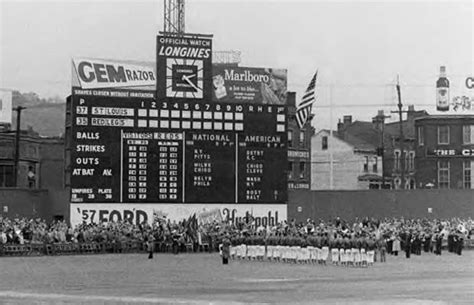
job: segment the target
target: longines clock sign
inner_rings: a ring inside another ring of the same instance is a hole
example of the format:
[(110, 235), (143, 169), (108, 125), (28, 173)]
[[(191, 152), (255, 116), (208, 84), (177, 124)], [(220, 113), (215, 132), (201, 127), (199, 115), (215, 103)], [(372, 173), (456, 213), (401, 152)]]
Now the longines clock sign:
[(191, 99), (204, 100), (212, 99), (212, 40), (210, 35), (205, 37), (185, 34), (181, 36), (167, 36), (159, 35), (157, 38), (157, 75), (161, 76), (157, 78), (157, 98), (174, 99), (182, 99), (187, 100)]

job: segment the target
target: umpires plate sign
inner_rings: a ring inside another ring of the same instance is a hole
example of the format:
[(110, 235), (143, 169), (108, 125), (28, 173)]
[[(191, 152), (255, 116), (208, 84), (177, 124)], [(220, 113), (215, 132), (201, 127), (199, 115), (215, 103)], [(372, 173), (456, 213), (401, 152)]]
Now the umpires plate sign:
[(174, 37), (166, 36), (157, 36), (157, 75), (161, 75), (157, 79), (157, 98), (178, 99), (212, 99), (212, 40), (208, 38), (202, 38), (191, 36)]

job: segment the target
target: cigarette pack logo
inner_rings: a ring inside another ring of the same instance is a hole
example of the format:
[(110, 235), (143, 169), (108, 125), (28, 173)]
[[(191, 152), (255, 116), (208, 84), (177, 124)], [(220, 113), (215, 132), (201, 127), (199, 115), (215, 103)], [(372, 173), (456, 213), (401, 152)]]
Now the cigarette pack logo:
[(227, 96), (227, 90), (226, 92), (224, 77), (223, 79), (222, 75), (217, 75), (213, 77), (213, 82), (215, 94), (217, 99), (220, 99), (226, 96)]

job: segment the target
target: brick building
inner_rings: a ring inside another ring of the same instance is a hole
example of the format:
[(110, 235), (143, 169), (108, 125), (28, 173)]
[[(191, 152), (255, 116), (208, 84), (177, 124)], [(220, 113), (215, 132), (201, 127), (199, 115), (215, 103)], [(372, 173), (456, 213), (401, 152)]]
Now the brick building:
[[(17, 188), (45, 189), (62, 189), (64, 186), (64, 175), (63, 164), (64, 160), (63, 151), (64, 144), (63, 139), (57, 138), (49, 138), (41, 137), (30, 129), (27, 131), (22, 131), (20, 136), (18, 174), (17, 179)], [(0, 187), (14, 187), (14, 168), (15, 146), (15, 132), (9, 132), (0, 134)], [(35, 176), (30, 175), (30, 180), (28, 174), (31, 171)]]
[[(17, 182), (17, 187), (22, 188), (30, 188), (35, 189), (39, 187), (40, 181), (37, 176), (40, 170), (40, 149), (41, 141), (37, 134), (30, 130), (28, 131), (22, 131), (20, 135), (19, 154)], [(15, 165), (15, 132), (13, 131), (0, 134), (0, 187), (14, 187), (15, 185), (14, 169)], [(27, 177), (30, 171), (30, 178)]]
[(418, 183), (418, 187), (425, 188), (474, 189), (474, 182), (472, 178), (474, 171), (474, 115), (432, 115), (415, 119), (416, 137), (416, 179)]
[(1, 215), (14, 217), (19, 216), (51, 218), (55, 217), (58, 219), (67, 218), (67, 208), (66, 192), (64, 188), (64, 140), (60, 138), (45, 138), (30, 129), (20, 133), (19, 157), (17, 181), (17, 186), (15, 187), (14, 175), (15, 155), (15, 131), (0, 133), (0, 197)]
[[(394, 189), (413, 189), (417, 188), (416, 169), (415, 165), (416, 151), (415, 119), (429, 115), (425, 110), (416, 111), (413, 105), (410, 105), (406, 114), (406, 119), (402, 120), (403, 138), (403, 153), (400, 138), (400, 123), (397, 121), (387, 123), (383, 125), (380, 118), (384, 116), (383, 112), (379, 111), (378, 115), (373, 120), (374, 127), (378, 130), (383, 133), (383, 147), (379, 147), (383, 150), (383, 173), (384, 179), (389, 186)], [(403, 170), (404, 184), (402, 188), (402, 165), (404, 166)]]
[[(373, 188), (412, 189), (416, 188), (416, 177), (415, 159), (416, 155), (415, 132), (415, 119), (429, 115), (425, 110), (416, 111), (414, 106), (409, 106), (405, 120), (402, 120), (402, 127), (404, 135), (403, 146), (400, 140), (400, 123), (397, 121), (385, 123), (386, 116), (380, 110), (371, 122), (359, 121), (352, 121), (352, 116), (348, 115), (344, 116), (342, 121), (340, 120), (333, 138), (334, 142), (333, 159), (337, 154), (337, 159), (344, 160), (351, 160), (352, 166), (347, 164), (341, 167), (344, 182), (333, 180), (335, 188), (342, 187), (346, 189), (358, 189)], [(313, 162), (326, 162), (329, 155), (329, 149), (319, 151), (323, 138), (329, 136), (329, 131), (322, 131), (324, 135), (315, 137), (314, 149)], [(313, 187), (317, 189), (328, 189), (329, 184), (320, 180), (327, 180), (325, 176), (316, 178)], [(353, 177), (343, 176), (345, 170), (357, 176), (357, 183), (353, 182)], [(315, 169), (326, 171), (323, 166), (316, 164)], [(339, 165), (333, 163), (333, 175), (336, 169)], [(337, 173), (332, 179), (339, 179)], [(404, 186), (402, 186), (402, 173), (404, 178)], [(357, 173), (361, 167), (364, 172)]]
[(296, 121), (296, 94), (293, 92), (288, 92), (287, 98), (288, 108), (288, 188), (289, 191), (301, 189), (309, 189), (311, 182), (311, 138), (314, 133), (314, 129), (311, 125), (312, 115), (308, 120), (301, 130)]

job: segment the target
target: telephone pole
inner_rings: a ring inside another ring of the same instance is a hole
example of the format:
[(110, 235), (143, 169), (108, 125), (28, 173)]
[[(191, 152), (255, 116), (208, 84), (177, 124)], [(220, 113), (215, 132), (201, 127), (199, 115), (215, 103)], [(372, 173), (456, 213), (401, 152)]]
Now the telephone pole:
[(373, 117), (372, 121), (377, 124), (378, 128), (381, 133), (380, 144), (379, 148), (377, 150), (377, 156), (381, 156), (382, 170), (382, 187), (380, 188), (384, 189), (385, 187), (385, 175), (384, 171), (385, 167), (385, 150), (384, 135), (385, 123), (385, 119), (392, 117), (390, 116), (385, 115), (383, 110), (379, 110), (377, 116)]
[(17, 112), (17, 121), (15, 145), (14, 167), (14, 186), (18, 188), (17, 181), (19, 165), (19, 156), (20, 152), (19, 151), (20, 135), (21, 111), (27, 108), (26, 107), (20, 106), (19, 106), (12, 109)]
[(400, 173), (401, 184), (400, 187), (405, 190), (405, 168), (404, 143), (403, 124), (403, 120), (402, 113), (406, 111), (402, 110), (403, 105), (401, 99), (401, 91), (399, 81), (399, 75), (397, 75), (397, 84), (396, 86), (398, 98), (398, 111), (391, 111), (393, 112), (391, 113), (396, 113), (398, 112), (399, 118), (399, 144), (401, 153), (400, 154), (400, 164), (401, 168)]

